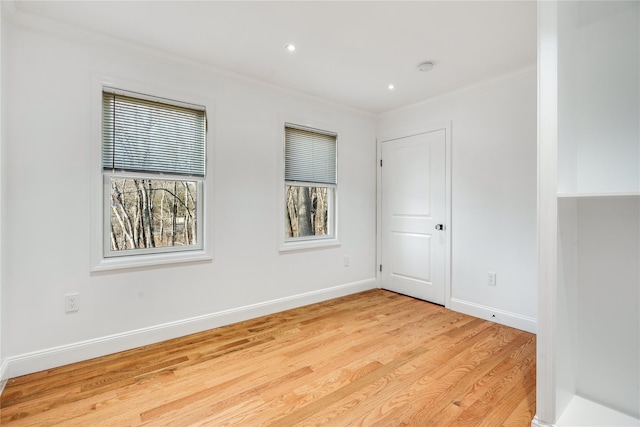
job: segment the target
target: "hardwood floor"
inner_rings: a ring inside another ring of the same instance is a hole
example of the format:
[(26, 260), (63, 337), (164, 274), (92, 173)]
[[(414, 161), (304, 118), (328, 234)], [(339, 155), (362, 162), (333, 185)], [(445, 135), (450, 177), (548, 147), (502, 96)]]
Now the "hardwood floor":
[(450, 311), (438, 306), (382, 290), (372, 290), (132, 350), (9, 380), (1, 399), (1, 424), (13, 426), (298, 426), (529, 426), (535, 410), (535, 335)]

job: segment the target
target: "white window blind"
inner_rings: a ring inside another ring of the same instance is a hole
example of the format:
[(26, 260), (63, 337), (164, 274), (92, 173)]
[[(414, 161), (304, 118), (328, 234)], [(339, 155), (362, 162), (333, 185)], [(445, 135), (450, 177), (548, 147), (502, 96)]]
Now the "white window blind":
[(103, 136), (102, 153), (104, 169), (153, 172), (198, 176), (205, 176), (205, 158), (206, 118), (204, 109), (190, 108), (137, 97), (114, 93), (104, 90), (103, 95)]
[(285, 127), (285, 180), (290, 181), (330, 184), (337, 184), (337, 177), (336, 134), (298, 126), (287, 123)]

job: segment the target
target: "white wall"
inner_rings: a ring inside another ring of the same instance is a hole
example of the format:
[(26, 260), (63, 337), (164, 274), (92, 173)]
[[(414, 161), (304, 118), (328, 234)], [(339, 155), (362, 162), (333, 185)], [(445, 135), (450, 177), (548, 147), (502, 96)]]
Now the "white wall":
[(586, 2), (560, 2), (558, 10), (560, 24), (559, 28), (558, 65), (559, 80), (558, 107), (558, 137), (561, 142), (558, 148), (559, 173), (558, 185), (560, 193), (591, 193), (640, 192), (640, 130), (638, 117), (640, 113), (639, 44), (639, 19), (640, 4), (634, 1), (590, 1)]
[(640, 197), (587, 198), (578, 200), (577, 222), (578, 234), (577, 264), (578, 268), (577, 305), (577, 345), (575, 349), (576, 389), (577, 394), (640, 419), (640, 208)]
[[(9, 24), (5, 36), (6, 85), (2, 94), (11, 108), (6, 111), (3, 178), (6, 189), (2, 199), (6, 207), (4, 245), (3, 318), (11, 320), (2, 333), (3, 350), (9, 361), (9, 377), (175, 336), (266, 313), (375, 287), (375, 227), (376, 197), (375, 144), (376, 122), (373, 116), (261, 84), (85, 34), (76, 34), (49, 22), (35, 25), (22, 15), (19, 24)], [(90, 163), (92, 146), (101, 142), (91, 138), (92, 78), (95, 73), (213, 99), (215, 107), (210, 116), (209, 162), (214, 162), (207, 183), (214, 198), (208, 200), (206, 222), (213, 227), (213, 262), (198, 263), (103, 273), (90, 273), (90, 221), (91, 195), (102, 190), (91, 184), (91, 175), (99, 165)], [(339, 131), (339, 247), (279, 254), (279, 222), (283, 220), (277, 203), (282, 174), (277, 163), (282, 151), (278, 122), (280, 114), (292, 114), (332, 125)], [(73, 315), (64, 313), (64, 294), (78, 291), (81, 310)], [(344, 267), (344, 255), (350, 256), (350, 267)]]
[[(535, 331), (537, 299), (536, 200), (536, 69), (530, 68), (453, 94), (381, 115), (379, 126), (379, 135), (425, 128), (430, 123), (452, 122), (452, 309), (529, 330)], [(497, 287), (487, 286), (487, 271), (497, 272)]]

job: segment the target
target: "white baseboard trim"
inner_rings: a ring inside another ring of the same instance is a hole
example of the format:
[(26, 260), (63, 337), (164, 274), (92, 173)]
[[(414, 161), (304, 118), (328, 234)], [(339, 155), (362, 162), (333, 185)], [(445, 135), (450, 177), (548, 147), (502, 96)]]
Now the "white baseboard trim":
[(0, 381), (3, 380), (118, 352), (171, 339), (262, 316), (359, 292), (377, 288), (377, 280), (373, 278), (334, 287), (245, 306), (131, 331), (74, 343), (19, 355), (7, 357), (2, 366)]
[(451, 309), (455, 311), (501, 324), (529, 332), (533, 333), (537, 333), (537, 320), (534, 318), (513, 313), (455, 298), (451, 298)]
[(6, 359), (3, 359), (0, 364), (0, 397), (6, 385), (7, 381), (5, 374), (7, 370), (7, 364)]
[(532, 421), (531, 424), (532, 427), (553, 427), (553, 425), (549, 424), (546, 423), (541, 421), (535, 416)]

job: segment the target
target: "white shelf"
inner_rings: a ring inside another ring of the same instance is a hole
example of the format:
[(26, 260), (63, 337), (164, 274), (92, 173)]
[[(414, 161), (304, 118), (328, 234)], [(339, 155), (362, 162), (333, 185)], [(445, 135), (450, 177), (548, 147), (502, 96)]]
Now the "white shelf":
[(579, 396), (574, 396), (561, 416), (555, 426), (560, 427), (592, 426), (623, 427), (633, 427), (640, 426), (640, 420), (614, 410)]
[(613, 192), (609, 193), (558, 193), (557, 196), (559, 198), (597, 198), (620, 197), (640, 197), (640, 192)]
[(637, 267), (639, 256), (640, 203), (638, 141), (639, 96), (637, 87), (640, 64), (638, 60), (640, 15), (639, 2), (549, 1), (538, 2), (538, 116), (539, 238), (538, 242), (539, 280), (537, 411), (532, 427), (640, 427), (640, 371), (638, 347), (640, 335), (638, 288), (640, 278)]

